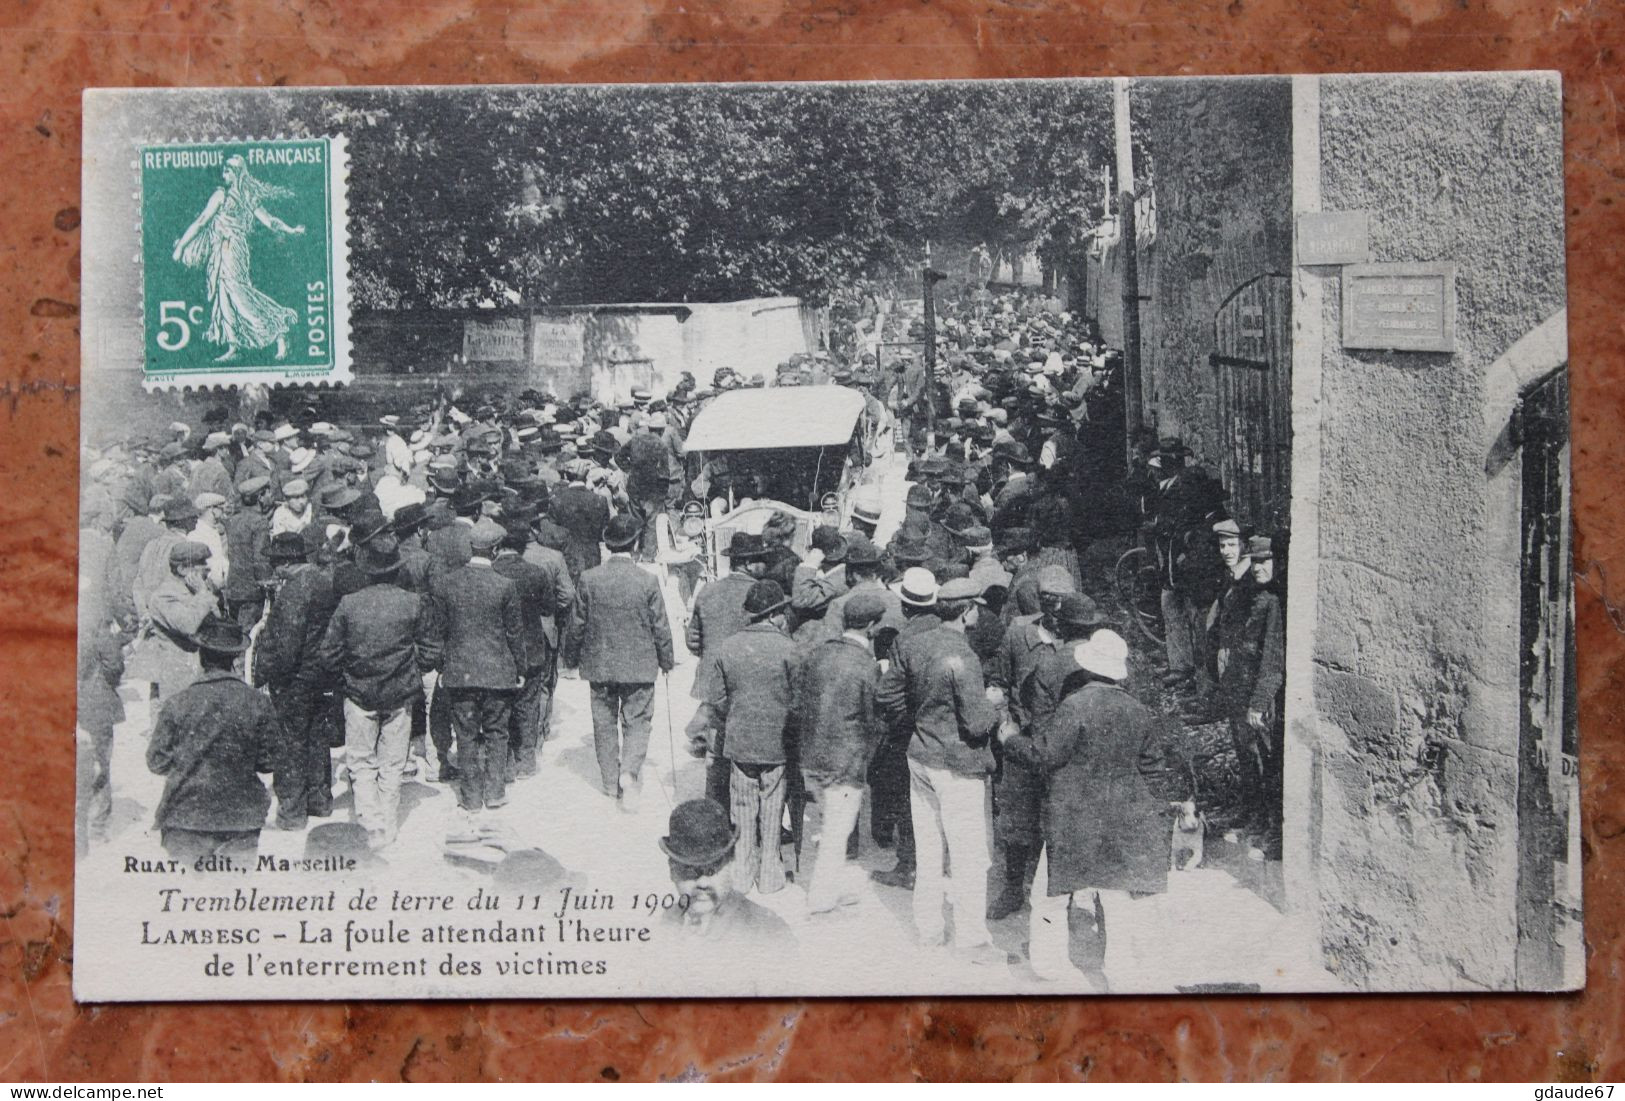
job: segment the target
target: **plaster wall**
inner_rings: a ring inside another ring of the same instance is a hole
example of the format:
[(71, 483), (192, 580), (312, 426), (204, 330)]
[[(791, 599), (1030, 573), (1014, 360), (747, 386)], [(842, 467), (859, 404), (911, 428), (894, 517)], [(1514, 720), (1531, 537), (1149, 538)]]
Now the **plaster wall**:
[(1564, 305), (1561, 98), (1555, 74), (1483, 75), (1441, 81), (1401, 76), (1323, 77), (1320, 81), (1320, 188), (1323, 210), (1369, 210), (1373, 261), (1453, 261), (1458, 265), (1456, 351), (1449, 353), (1344, 350), (1339, 296), (1331, 279), (1322, 306), (1319, 532), (1312, 689), (1318, 724), (1318, 882), (1327, 965), (1350, 980), (1372, 988), (1508, 986), (1513, 982), (1516, 940), (1518, 665), (1517, 464), (1490, 461), (1504, 418), (1491, 405), (1490, 365)]

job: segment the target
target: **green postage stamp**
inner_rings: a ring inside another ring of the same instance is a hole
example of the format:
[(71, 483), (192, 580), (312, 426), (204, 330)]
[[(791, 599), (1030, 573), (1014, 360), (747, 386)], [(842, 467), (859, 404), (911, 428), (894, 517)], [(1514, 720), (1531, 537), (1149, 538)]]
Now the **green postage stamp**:
[(333, 383), (350, 380), (344, 138), (321, 138), (154, 145), (140, 148), (144, 340), (144, 380), (148, 388)]

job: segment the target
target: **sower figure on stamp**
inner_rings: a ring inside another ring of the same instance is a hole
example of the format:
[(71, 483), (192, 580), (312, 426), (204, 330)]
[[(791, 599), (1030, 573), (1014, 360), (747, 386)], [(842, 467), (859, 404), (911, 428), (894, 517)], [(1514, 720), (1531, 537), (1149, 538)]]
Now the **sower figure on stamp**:
[(624, 513), (610, 520), (604, 531), (604, 544), (610, 553), (604, 563), (582, 572), (565, 652), (566, 663), (578, 666), (582, 678), (589, 681), (595, 747), (603, 790), (629, 814), (637, 809), (653, 717), (654, 681), (659, 674), (670, 672), (675, 664), (673, 642), (663, 596), (656, 578), (632, 561), (631, 552), (642, 534), (637, 518)]
[(309, 816), (324, 817), (332, 813), (331, 755), (319, 714), (320, 692), (316, 651), (338, 602), (330, 572), (307, 561), (305, 540), (299, 533), (285, 532), (272, 537), (268, 556), (275, 576), (275, 590), (254, 648), (252, 673), (255, 685), (266, 687), (281, 725), (273, 782), (277, 803), (277, 828), (303, 829)]
[(253, 858), (271, 797), (258, 774), (272, 771), (281, 728), (270, 700), (241, 681), (235, 666), (249, 641), (237, 623), (213, 614), (198, 627), (197, 638), (202, 670), (196, 681), (167, 700), (160, 711), (147, 752), (148, 768), (165, 778), (165, 788), (154, 818), (164, 848), (171, 856), (188, 862), (215, 854)]
[(763, 580), (754, 583), (743, 606), (750, 623), (724, 641), (696, 673), (696, 693), (702, 701), (688, 732), (703, 744), (721, 733), (729, 761), (731, 817), (739, 832), (736, 854), (736, 885), (745, 892), (757, 886), (764, 894), (778, 891), (786, 884), (779, 843), (786, 793), (786, 765), (791, 747), (786, 744), (795, 675), (801, 654), (795, 642), (783, 631), (789, 601), (778, 582)]
[(367, 586), (340, 599), (317, 653), (317, 668), (342, 681), (346, 759), (351, 779), (356, 820), (365, 828), (369, 846), (376, 850), (394, 842), (398, 830), (399, 792), (408, 756), (412, 708), (421, 690), (421, 669), (434, 661), (431, 610), (426, 599), (395, 584), (401, 561), (394, 537), (385, 532), (357, 549), (357, 564), (367, 577)]
[(456, 740), (458, 802), (465, 820), (452, 830), (457, 837), (474, 828), (471, 816), (506, 804), (506, 768), (511, 712), (526, 659), (518, 586), (494, 571), (492, 559), (506, 531), (492, 519), (482, 517), (469, 531), (471, 557), (467, 564), (440, 575), (431, 595), (434, 626), (427, 662), (441, 671), (440, 691), (447, 699)]
[(262, 181), (250, 174), (241, 154), (227, 157), (222, 173), (224, 184), (212, 193), (203, 210), (175, 242), (171, 258), (189, 268), (206, 268), (210, 321), (203, 338), (227, 349), (216, 361), (233, 361), (243, 348), (254, 349), (275, 345), (277, 360), (287, 357), (287, 335), (299, 321), (298, 312), (275, 301), (252, 285), (250, 239), (256, 223), (285, 236), (302, 236), (306, 231), (303, 225), (292, 226), (266, 211), (265, 202), (292, 197), (291, 189)]

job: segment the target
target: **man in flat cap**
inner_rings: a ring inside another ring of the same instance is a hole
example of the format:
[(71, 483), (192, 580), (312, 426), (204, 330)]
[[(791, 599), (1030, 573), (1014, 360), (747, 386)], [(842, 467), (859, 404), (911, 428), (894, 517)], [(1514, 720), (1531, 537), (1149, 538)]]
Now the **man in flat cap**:
[[(491, 518), (482, 517), (468, 531), (471, 553), (468, 563), (442, 573), (432, 589), (433, 622), (426, 664), (441, 671), (439, 692), (445, 695), (455, 733), (459, 807), (467, 817), (507, 804), (506, 778), (511, 711), (526, 661), (519, 591), (514, 582), (495, 572), (492, 559), (506, 531)], [(474, 826), (467, 820), (453, 832), (459, 836)]]
[(778, 582), (762, 579), (753, 583), (743, 606), (748, 623), (723, 641), (702, 663), (696, 675), (694, 693), (701, 703), (689, 728), (690, 736), (701, 740), (701, 751), (727, 758), (730, 766), (730, 816), (740, 831), (736, 853), (737, 886), (745, 892), (757, 887), (765, 894), (781, 890), (786, 881), (778, 842), (787, 791), (786, 766), (793, 747), (787, 743), (794, 679), (801, 652), (784, 630), (788, 599)]
[(270, 528), (268, 513), (262, 503), (270, 487), (270, 479), (263, 475), (255, 475), (238, 483), (239, 506), (225, 521), (226, 558), (231, 565), (223, 591), (228, 614), (250, 631), (263, 612), (266, 585), (273, 579), (269, 556)]
[(794, 712), (797, 725), (800, 765), (806, 787), (822, 810), (821, 837), (809, 883), (807, 903), (810, 914), (825, 913), (854, 898), (849, 882), (851, 868), (847, 855), (867, 787), (868, 767), (886, 732), (876, 697), (881, 672), (873, 650), (873, 637), (889, 606), (882, 589), (876, 585), (849, 594), (840, 607), (840, 633), (816, 645), (798, 667)]
[(211, 614), (198, 624), (193, 638), (201, 669), (195, 681), (166, 700), (157, 717), (146, 755), (148, 767), (166, 780), (154, 821), (166, 853), (189, 863), (208, 856), (245, 857), (250, 869), (271, 797), (259, 775), (271, 771), (280, 730), (271, 702), (242, 681), (235, 666), (249, 643), (243, 630), (233, 621)]
[(209, 548), (201, 543), (183, 540), (173, 544), (168, 551), (170, 576), (155, 589), (147, 604), (147, 612), (138, 644), (141, 655), (141, 674), (157, 686), (157, 697), (167, 699), (192, 682), (198, 674), (197, 631), (206, 618), (221, 610), (219, 595), (208, 576)]
[(1246, 543), (1245, 554), (1251, 565), (1251, 588), (1247, 594), (1245, 616), (1237, 606), (1222, 626), (1218, 638), (1219, 694), (1230, 721), (1231, 738), (1239, 758), (1247, 826), (1260, 834), (1267, 847), (1278, 846), (1281, 809), (1280, 779), (1285, 655), (1283, 607), (1277, 581), (1274, 542), (1269, 536), (1254, 536)]
[(633, 562), (630, 554), (642, 533), (637, 518), (624, 514), (610, 519), (602, 537), (609, 554), (605, 561), (581, 574), (565, 648), (565, 664), (575, 665), (590, 685), (594, 741), (603, 790), (629, 814), (637, 810), (653, 715), (654, 683), (657, 675), (667, 673), (675, 666), (673, 641), (663, 595), (656, 577)]

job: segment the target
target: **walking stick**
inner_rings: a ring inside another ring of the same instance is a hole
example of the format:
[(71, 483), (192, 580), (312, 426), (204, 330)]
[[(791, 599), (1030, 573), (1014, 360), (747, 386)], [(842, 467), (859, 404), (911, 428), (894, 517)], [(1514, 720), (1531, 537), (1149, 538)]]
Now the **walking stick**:
[(669, 673), (663, 671), (661, 675), (664, 690), (666, 723), (668, 736), (668, 748), (670, 756), (672, 780), (670, 801), (674, 807), (678, 800), (678, 771), (679, 763), (676, 754), (670, 700), (670, 694)]

